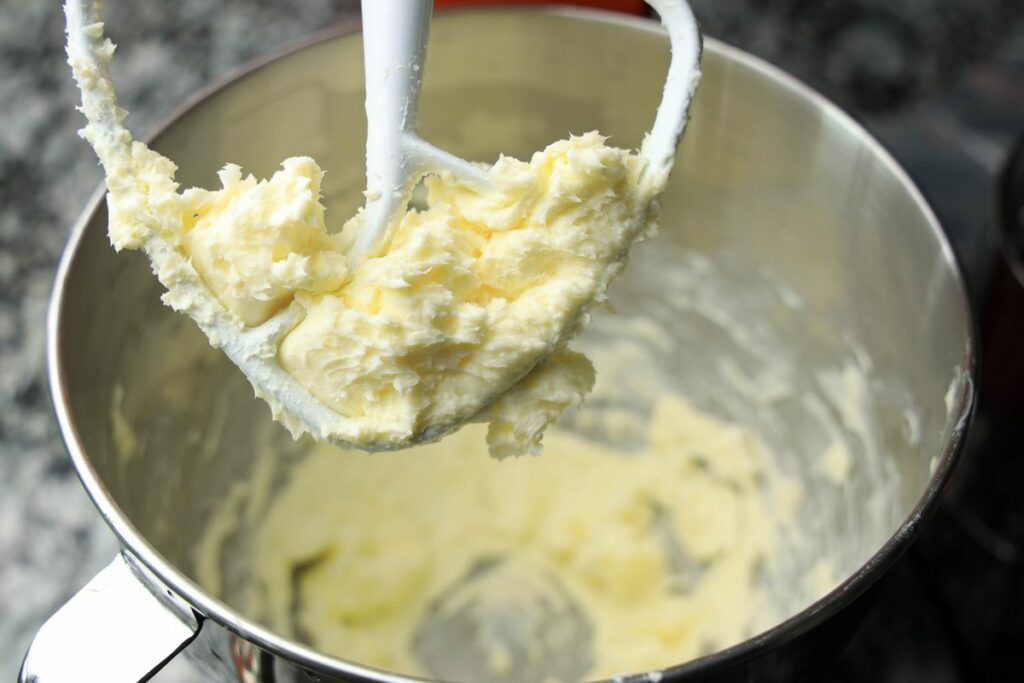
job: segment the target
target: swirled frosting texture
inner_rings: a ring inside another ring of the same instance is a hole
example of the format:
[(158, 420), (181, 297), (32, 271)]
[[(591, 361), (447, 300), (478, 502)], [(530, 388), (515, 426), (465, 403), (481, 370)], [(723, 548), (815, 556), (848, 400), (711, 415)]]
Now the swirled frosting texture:
[[(115, 248), (145, 249), (166, 291), (164, 302), (194, 318), (214, 346), (220, 346), (245, 373), (275, 416), (295, 433), (373, 450), (395, 449), (438, 438), (467, 421), (491, 421), (488, 443), (498, 457), (539, 451), (543, 430), (570, 406), (579, 403), (593, 385), (593, 368), (566, 347), (623, 266), (631, 245), (651, 231), (665, 172), (649, 172), (638, 154), (609, 146), (596, 131), (553, 143), (526, 162), (502, 156), (488, 171), (489, 188), (472, 187), (444, 174), (426, 177), (427, 208), (409, 211), (368, 257), (352, 258), (351, 245), (364, 220), (360, 211), (338, 232), (328, 230), (321, 198), (322, 169), (309, 157), (288, 158), (270, 179), (258, 180), (230, 163), (220, 172), (221, 190), (178, 189), (174, 163), (129, 136), (107, 70), (114, 51), (98, 20), (69, 33), (68, 58), (81, 89), (88, 124), (83, 131), (106, 169), (111, 240)], [(69, 7), (69, 26), (99, 18), (98, 6), (89, 4), (81, 18)]]

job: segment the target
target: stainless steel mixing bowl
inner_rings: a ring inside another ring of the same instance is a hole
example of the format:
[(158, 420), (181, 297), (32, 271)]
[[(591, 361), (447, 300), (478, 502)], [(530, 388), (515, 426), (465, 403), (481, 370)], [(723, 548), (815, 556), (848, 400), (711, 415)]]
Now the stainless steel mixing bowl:
[[(800, 522), (811, 541), (808, 552), (787, 559), (805, 569), (817, 557), (829, 558), (841, 583), (822, 597), (795, 591), (771, 628), (735, 646), (664, 670), (665, 680), (790, 680), (835, 655), (865, 605), (862, 595), (911, 542), (954, 466), (973, 404), (973, 329), (960, 276), (936, 219), (906, 175), (864, 130), (820, 96), (756, 58), (709, 39), (693, 118), (665, 203), (661, 235), (638, 249), (627, 273), (614, 287), (619, 311), (660, 314), (671, 341), (649, 359), (706, 410), (753, 423), (782, 455), (779, 465), (805, 482), (809, 500)], [(252, 476), (253, 451), (279, 441), (282, 452), (270, 480), (283, 483), (296, 459), (286, 455), (293, 447), (233, 368), (188, 321), (159, 304), (160, 289), (141, 255), (116, 255), (107, 242), (105, 208), (97, 197), (73, 232), (57, 277), (49, 319), (50, 379), (58, 420), (76, 469), (100, 512), (124, 544), (124, 553), (41, 629), (23, 667), (26, 681), (139, 680), (179, 649), (204, 664), (210, 681), (409, 680), (341, 661), (275, 633), (234, 608), (232, 588), (248, 579), (242, 543), (227, 547), (226, 583), (218, 597), (195, 582), (195, 546), (235, 484)], [(657, 24), (603, 13), (546, 10), (449, 13), (435, 18), (420, 119), (424, 137), (466, 158), (491, 160), (500, 152), (523, 156), (571, 132), (599, 129), (621, 146), (637, 146), (653, 116), (667, 63), (668, 41)], [(335, 220), (360, 204), (364, 130), (359, 33), (346, 29), (329, 33), (211, 89), (183, 110), (152, 142), (180, 165), (181, 184), (213, 185), (215, 171), (228, 160), (266, 176), (288, 155), (311, 154), (327, 169), (326, 202)], [(856, 455), (848, 481), (829, 489), (812, 475), (823, 437), (814, 434), (806, 407), (814, 397)], [(843, 384), (852, 368), (863, 377), (861, 418), (827, 391)]]

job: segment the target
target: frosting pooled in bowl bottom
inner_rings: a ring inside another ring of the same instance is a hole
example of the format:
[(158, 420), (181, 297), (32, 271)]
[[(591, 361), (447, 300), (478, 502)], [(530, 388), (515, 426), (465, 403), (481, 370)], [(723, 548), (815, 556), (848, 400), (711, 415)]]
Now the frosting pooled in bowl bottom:
[[(499, 563), (506, 567), (466, 599), (499, 606), (514, 597), (518, 609), (542, 608), (547, 596), (530, 603), (530, 577), (550, 577), (579, 609), (592, 634), (590, 678), (670, 666), (740, 641), (761, 627), (770, 599), (756, 579), (760, 566), (783, 543), (777, 536), (791, 502), (775, 495), (795, 485), (777, 472), (756, 433), (707, 415), (678, 395), (666, 392), (655, 399), (641, 447), (626, 451), (557, 427), (549, 433), (543, 458), (499, 462), (482, 456), (481, 426), (471, 426), (437, 444), (420, 447), (408, 455), (347, 453), (316, 445), (258, 523), (245, 562), (253, 575), (246, 612), (277, 630), (349, 661), (405, 674), (427, 674), (416, 650), (439, 600), (484, 564)], [(198, 580), (212, 590), (221, 584), (216, 536), (201, 545)], [(490, 643), (490, 663), (499, 674), (510, 658), (499, 643)], [(229, 505), (221, 513), (228, 528), (236, 524), (238, 511)]]

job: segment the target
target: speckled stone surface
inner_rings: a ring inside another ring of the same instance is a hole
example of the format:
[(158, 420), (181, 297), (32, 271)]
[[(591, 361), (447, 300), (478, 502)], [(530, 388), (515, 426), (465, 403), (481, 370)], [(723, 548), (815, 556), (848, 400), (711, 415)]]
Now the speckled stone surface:
[[(63, 19), (56, 1), (10, 0), (0, 5), (0, 241), (0, 680), (13, 680), (25, 648), (41, 621), (109, 560), (118, 547), (80, 488), (55, 429), (44, 374), (44, 317), (55, 264), (73, 222), (102, 177), (92, 152), (75, 134), (82, 121), (73, 108), (77, 98), (63, 56)], [(908, 161), (919, 180), (940, 189), (939, 205), (969, 270), (987, 258), (971, 230), (984, 223), (985, 190), (1013, 127), (1013, 121), (987, 121), (983, 114), (961, 111), (947, 100), (982, 65), (1007, 53), (1020, 54), (1021, 10), (1018, 0), (693, 0), (706, 31), (765, 56), (804, 77), (859, 114)], [(189, 94), (232, 68), (324, 26), (355, 15), (357, 1), (347, 0), (108, 0), (110, 34), (120, 45), (114, 71), (123, 103), (133, 112), (128, 125), (141, 138)], [(922, 122), (945, 126), (962, 144), (940, 151), (906, 135)], [(912, 661), (875, 680), (940, 680), (913, 675), (942, 665), (934, 657), (915, 669)], [(942, 193), (945, 175), (935, 175), (935, 159), (946, 159), (970, 192)], [(199, 680), (180, 662), (157, 676), (157, 681), (184, 683)], [(969, 141), (964, 126), (968, 118), (973, 126)], [(971, 680), (948, 675), (941, 680)]]
[[(63, 54), (63, 18), (58, 1), (14, 0), (0, 4), (0, 187), (0, 680), (13, 680), (30, 637), (45, 618), (112, 558), (118, 546), (87, 498), (69, 464), (53, 418), (44, 373), (44, 319), (54, 268), (73, 221), (103, 178), (94, 154), (75, 134), (83, 119), (74, 109), (77, 97)], [(214, 4), (203, 0), (112, 0), (107, 3), (109, 32), (119, 45), (114, 73), (124, 105), (131, 109), (129, 126), (141, 138), (196, 89), (255, 57), (358, 12), (356, 1), (308, 0), (223, 0)], [(172, 672), (157, 680), (176, 680)]]

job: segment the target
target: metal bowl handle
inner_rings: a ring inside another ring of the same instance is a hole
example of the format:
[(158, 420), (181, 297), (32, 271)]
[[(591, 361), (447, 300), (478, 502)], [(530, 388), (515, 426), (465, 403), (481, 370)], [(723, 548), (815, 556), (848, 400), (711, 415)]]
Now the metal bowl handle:
[(106, 681), (110, 683), (134, 683), (147, 680), (198, 635), (202, 621), (189, 605), (161, 585), (159, 581), (130, 557), (120, 554), (43, 624), (30, 645), (22, 666), (19, 680), (23, 683), (70, 683), (82, 681)]

